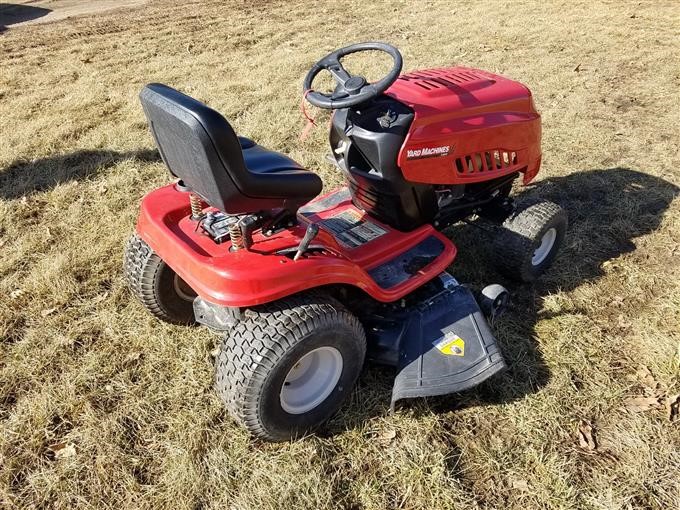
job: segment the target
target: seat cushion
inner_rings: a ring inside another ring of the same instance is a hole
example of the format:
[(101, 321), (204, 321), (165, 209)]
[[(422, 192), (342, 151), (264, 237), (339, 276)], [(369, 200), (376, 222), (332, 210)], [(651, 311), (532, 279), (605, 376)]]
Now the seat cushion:
[(256, 185), (258, 196), (264, 196), (281, 197), (290, 196), (294, 197), (305, 196), (313, 197), (320, 193), (322, 188), (322, 181), (316, 174), (305, 169), (299, 164), (290, 158), (278, 152), (269, 150), (245, 137), (239, 137), (245, 166), (254, 177), (253, 181)]
[(245, 164), (249, 171), (256, 173), (267, 173), (288, 170), (302, 170), (306, 171), (302, 166), (290, 158), (278, 152), (269, 150), (260, 145), (254, 143), (242, 149)]

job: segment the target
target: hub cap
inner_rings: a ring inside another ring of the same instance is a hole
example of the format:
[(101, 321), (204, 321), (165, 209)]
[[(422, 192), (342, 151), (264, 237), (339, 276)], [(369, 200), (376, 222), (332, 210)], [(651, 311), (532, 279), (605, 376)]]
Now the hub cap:
[(335, 347), (324, 346), (313, 350), (305, 355), (291, 368), (286, 377), (280, 393), (280, 400), (283, 410), (290, 414), (303, 414), (313, 409), (323, 402), (331, 393), (336, 386), (341, 376), (343, 365), (343, 357)]
[(537, 249), (534, 252), (532, 259), (532, 265), (536, 266), (540, 264), (547, 258), (551, 251), (554, 245), (557, 236), (557, 232), (555, 228), (551, 228), (545, 232), (541, 239), (541, 242)]

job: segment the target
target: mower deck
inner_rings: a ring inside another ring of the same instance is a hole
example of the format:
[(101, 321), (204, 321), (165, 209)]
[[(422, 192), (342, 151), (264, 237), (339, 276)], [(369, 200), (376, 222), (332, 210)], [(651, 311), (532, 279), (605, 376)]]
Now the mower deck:
[(400, 399), (442, 395), (460, 392), (475, 386), (507, 367), (497, 346), (496, 340), (472, 292), (445, 272), (403, 300), (403, 306), (387, 305), (361, 317), (366, 329), (369, 348), (368, 357), (378, 363), (394, 366), (397, 370), (393, 389), (392, 406)]
[[(400, 232), (368, 216), (352, 204), (346, 188), (337, 190), (310, 203), (299, 211), (299, 224), (266, 237), (259, 231), (253, 235), (253, 244), (248, 250), (230, 251), (229, 243), (217, 244), (197, 227), (197, 223), (192, 220), (188, 194), (177, 189), (175, 185), (169, 185), (151, 192), (143, 199), (137, 230), (139, 234), (160, 257), (203, 299), (217, 305), (233, 307), (252, 306), (268, 302), (308, 289), (333, 284), (344, 284), (357, 286), (379, 302), (392, 302), (405, 296), (445, 270), (455, 257), (456, 249), (452, 242), (429, 225), (422, 226), (410, 232)], [(319, 234), (303, 257), (296, 261), (291, 258), (311, 222), (320, 226)]]

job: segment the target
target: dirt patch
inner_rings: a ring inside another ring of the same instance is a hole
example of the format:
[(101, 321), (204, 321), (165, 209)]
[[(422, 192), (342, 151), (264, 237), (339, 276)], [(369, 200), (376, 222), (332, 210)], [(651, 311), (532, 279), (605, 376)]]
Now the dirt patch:
[(0, 31), (5, 29), (23, 25), (53, 22), (77, 16), (100, 13), (112, 10), (132, 7), (146, 3), (147, 0), (63, 0), (23, 1), (19, 0), (12, 3), (0, 3)]

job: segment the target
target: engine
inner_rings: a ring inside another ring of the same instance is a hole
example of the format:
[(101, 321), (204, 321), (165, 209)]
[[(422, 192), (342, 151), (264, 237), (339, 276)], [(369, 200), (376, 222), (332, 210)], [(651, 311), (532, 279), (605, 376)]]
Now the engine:
[[(343, 170), (348, 180), (354, 203), (395, 228), (406, 231), (447, 216), (449, 220), (469, 214), (470, 208), (492, 199), (500, 192), (507, 194), (512, 180), (522, 173), (526, 184), (536, 175), (540, 166), (540, 117), (535, 109), (530, 91), (520, 83), (480, 70), (458, 67), (418, 71), (400, 76), (384, 95), (366, 105), (335, 111), (332, 120), (330, 142), (336, 164)], [(447, 214), (458, 208), (461, 214)]]

